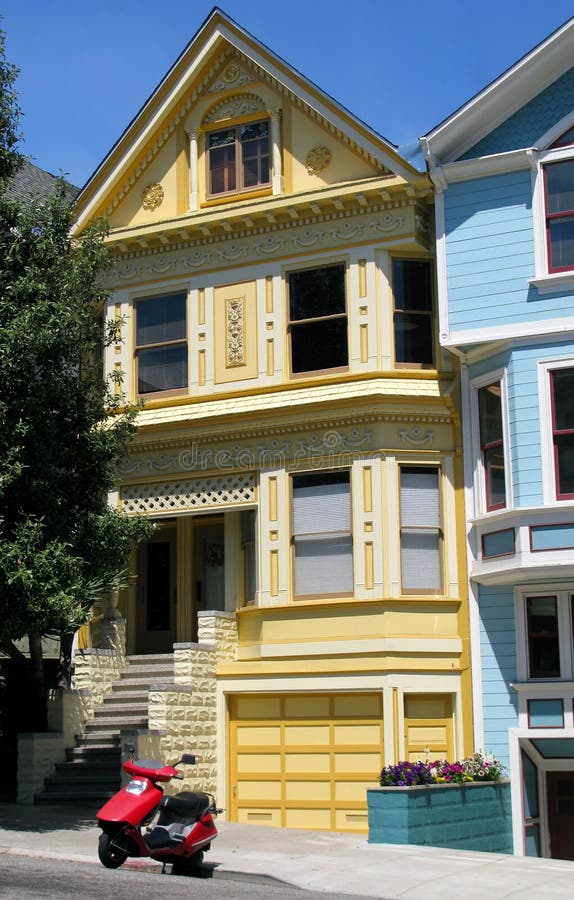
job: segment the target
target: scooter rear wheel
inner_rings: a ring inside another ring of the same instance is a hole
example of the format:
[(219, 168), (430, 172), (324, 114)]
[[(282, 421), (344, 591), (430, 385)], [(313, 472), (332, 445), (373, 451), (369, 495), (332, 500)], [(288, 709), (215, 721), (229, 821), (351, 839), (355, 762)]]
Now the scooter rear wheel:
[(121, 833), (113, 836), (106, 833), (102, 833), (99, 838), (98, 847), (98, 852), (99, 858), (104, 867), (112, 869), (120, 867), (126, 860), (128, 856), (128, 852), (126, 844), (126, 839)]

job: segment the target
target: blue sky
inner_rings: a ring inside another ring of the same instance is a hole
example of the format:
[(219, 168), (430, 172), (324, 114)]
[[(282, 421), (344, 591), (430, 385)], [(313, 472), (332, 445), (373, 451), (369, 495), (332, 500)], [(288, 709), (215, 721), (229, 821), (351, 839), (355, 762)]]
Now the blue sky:
[[(393, 143), (404, 144), (425, 133), (574, 14), (573, 0), (468, 0), (424, 0), (396, 3), (372, 0), (289, 0), (282, 4), (265, 0), (226, 0), (219, 5), (235, 20)], [(79, 187), (86, 181), (206, 17), (214, 4), (197, 0), (102, 0), (84, 3), (80, 0), (0, 0), (9, 59), (21, 69), (18, 85), (25, 141), (23, 148), (36, 164), (56, 174), (62, 171)]]

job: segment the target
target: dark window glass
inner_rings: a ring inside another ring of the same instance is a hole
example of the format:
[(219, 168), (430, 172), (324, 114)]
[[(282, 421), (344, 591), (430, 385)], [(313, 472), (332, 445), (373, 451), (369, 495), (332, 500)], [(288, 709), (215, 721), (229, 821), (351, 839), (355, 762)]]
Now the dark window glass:
[(505, 471), (503, 441), (501, 393), (500, 383), (495, 383), (478, 390), (481, 448), (486, 490), (486, 505), (488, 510), (504, 507), (506, 503), (505, 484)]
[(545, 166), (546, 205), (549, 265), (551, 270), (560, 270), (574, 267), (574, 160), (564, 160), (559, 162), (549, 164)]
[(395, 359), (397, 363), (405, 363), (425, 365), (432, 365), (434, 360), (433, 343), (432, 291), (431, 282), (431, 267), (429, 261), (393, 259), (393, 266)]
[(289, 302), (290, 320), (291, 366), (293, 373), (331, 369), (345, 367), (348, 363), (347, 321), (345, 298), (345, 270), (343, 265), (289, 273)]
[(186, 298), (185, 293), (146, 298), (136, 301), (136, 349), (138, 393), (141, 394), (184, 389), (187, 385)]
[(574, 369), (564, 369), (551, 372), (553, 420), (553, 438), (554, 444), (557, 493), (559, 497), (574, 495)]
[(207, 137), (209, 173), (209, 194), (225, 193), (268, 184), (270, 180), (269, 139), (269, 127), (266, 121), (232, 127), (209, 133)]
[(556, 598), (551, 596), (543, 597), (528, 597), (526, 601), (529, 659), (529, 674), (531, 678), (560, 677), (560, 666), (557, 608)]

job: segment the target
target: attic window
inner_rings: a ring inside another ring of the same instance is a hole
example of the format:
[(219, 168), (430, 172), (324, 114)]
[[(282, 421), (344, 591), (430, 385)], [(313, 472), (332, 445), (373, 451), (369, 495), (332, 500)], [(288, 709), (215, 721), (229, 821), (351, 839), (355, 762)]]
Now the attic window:
[(229, 126), (206, 134), (208, 166), (208, 194), (212, 196), (256, 189), (270, 184), (270, 149), (269, 120), (253, 122)]

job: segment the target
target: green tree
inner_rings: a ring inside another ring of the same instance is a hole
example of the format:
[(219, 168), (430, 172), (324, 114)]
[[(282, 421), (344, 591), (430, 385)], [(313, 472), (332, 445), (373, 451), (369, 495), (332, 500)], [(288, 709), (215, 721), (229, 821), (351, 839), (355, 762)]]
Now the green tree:
[(3, 41), (0, 47), (0, 361), (0, 650), (14, 657), (19, 653), (13, 642), (27, 636), (39, 695), (43, 692), (41, 635), (69, 635), (88, 619), (92, 605), (113, 587), (132, 547), (149, 533), (150, 527), (144, 520), (126, 516), (108, 505), (108, 492), (114, 488), (116, 467), (135, 431), (136, 408), (121, 408), (122, 398), (115, 385), (105, 381), (100, 363), (102, 342), (114, 340), (118, 322), (103, 323), (102, 313), (106, 297), (102, 278), (110, 262), (103, 223), (93, 224), (78, 241), (69, 238), (74, 216), (63, 180), (53, 197), (34, 202), (9, 199), (6, 190), (7, 180), (22, 162), (16, 147), (17, 109), (14, 96), (15, 69), (5, 62)]

